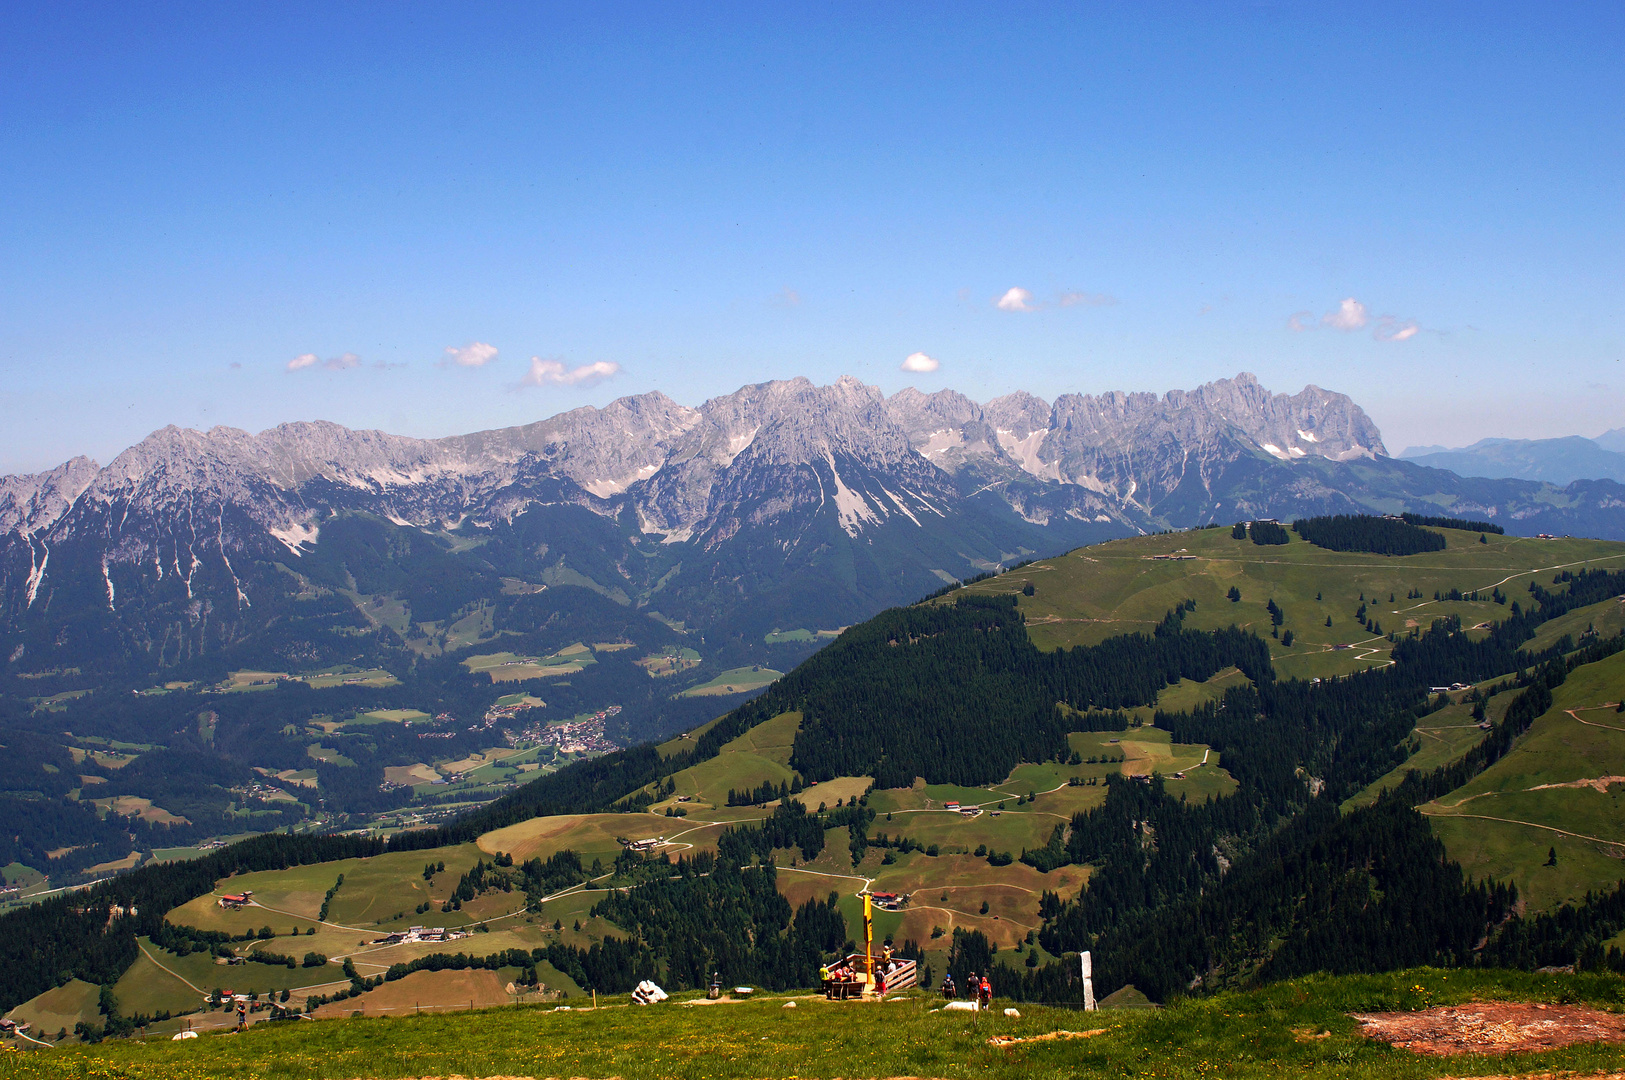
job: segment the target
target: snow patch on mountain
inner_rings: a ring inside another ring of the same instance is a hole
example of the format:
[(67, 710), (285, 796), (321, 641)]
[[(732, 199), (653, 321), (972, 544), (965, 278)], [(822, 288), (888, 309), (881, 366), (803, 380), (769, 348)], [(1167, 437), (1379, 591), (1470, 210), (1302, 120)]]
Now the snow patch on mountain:
[(320, 535), (320, 527), (315, 521), (310, 522), (294, 522), (268, 529), (271, 536), (287, 547), (292, 554), (299, 556), (303, 555), (302, 546), (306, 544), (316, 545)]
[(841, 478), (832, 455), (825, 455), (833, 481), (839, 524), (848, 535), (855, 536), (861, 531), (864, 524), (876, 524), (882, 520), (882, 514), (877, 514), (862, 494), (848, 487)]

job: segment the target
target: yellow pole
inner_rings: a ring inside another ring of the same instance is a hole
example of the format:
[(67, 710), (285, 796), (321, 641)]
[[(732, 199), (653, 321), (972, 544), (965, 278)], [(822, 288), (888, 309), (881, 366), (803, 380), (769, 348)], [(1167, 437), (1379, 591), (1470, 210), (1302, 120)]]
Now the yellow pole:
[(869, 994), (875, 994), (877, 985), (873, 960), (872, 941), (872, 895), (866, 890), (862, 895), (864, 903), (863, 912), (865, 935), (865, 945), (866, 967), (868, 978), (867, 990)]

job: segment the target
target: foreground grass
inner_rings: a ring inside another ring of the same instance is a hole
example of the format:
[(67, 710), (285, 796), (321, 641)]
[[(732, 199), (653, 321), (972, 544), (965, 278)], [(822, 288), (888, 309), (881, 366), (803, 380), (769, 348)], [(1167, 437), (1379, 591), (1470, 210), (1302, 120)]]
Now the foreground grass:
[[(514, 1075), (646, 1078), (669, 1077), (1067, 1077), (1098, 1074), (1167, 1077), (1311, 1075), (1398, 1078), (1625, 1069), (1625, 1047), (1595, 1044), (1542, 1054), (1429, 1058), (1363, 1039), (1348, 1012), (1406, 1010), (1478, 1000), (1584, 1003), (1619, 1011), (1625, 1001), (1625, 981), (1617, 977), (1421, 970), (1390, 975), (1296, 980), (1258, 991), (1183, 1002), (1162, 1011), (1090, 1013), (1022, 1006), (1022, 1019), (929, 1011), (937, 1004), (923, 998), (880, 1005), (836, 1004), (802, 998), (793, 1011), (780, 998), (692, 1009), (675, 1002), (647, 1009), (622, 1007), (556, 1013), (540, 1008), (515, 1008), (465, 1014), (290, 1023), (176, 1043), (115, 1043), (0, 1056), (0, 1077), (97, 1078), (374, 1078)], [(1093, 1038), (1030, 1043), (1002, 1050), (986, 1044), (992, 1034), (1026, 1035), (1106, 1028)]]

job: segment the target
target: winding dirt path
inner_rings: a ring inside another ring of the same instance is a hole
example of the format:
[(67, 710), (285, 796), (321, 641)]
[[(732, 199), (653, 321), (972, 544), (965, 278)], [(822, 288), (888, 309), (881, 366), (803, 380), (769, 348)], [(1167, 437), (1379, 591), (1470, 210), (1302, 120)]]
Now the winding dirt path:
[(1485, 815), (1430, 812), (1418, 806), (1417, 811), (1428, 817), (1474, 819), (1521, 825), (1605, 845), (1616, 849), (1625, 847), (1625, 843), (1618, 839), (1604, 839), (1537, 823)]

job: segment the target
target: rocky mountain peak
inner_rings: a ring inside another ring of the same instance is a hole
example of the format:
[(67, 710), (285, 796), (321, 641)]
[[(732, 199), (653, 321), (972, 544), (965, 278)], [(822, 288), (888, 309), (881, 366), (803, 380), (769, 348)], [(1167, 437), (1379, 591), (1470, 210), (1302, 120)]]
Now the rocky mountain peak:
[(95, 479), (101, 467), (89, 457), (80, 456), (42, 473), (0, 477), (0, 535), (13, 531), (29, 534), (46, 529), (56, 522)]

